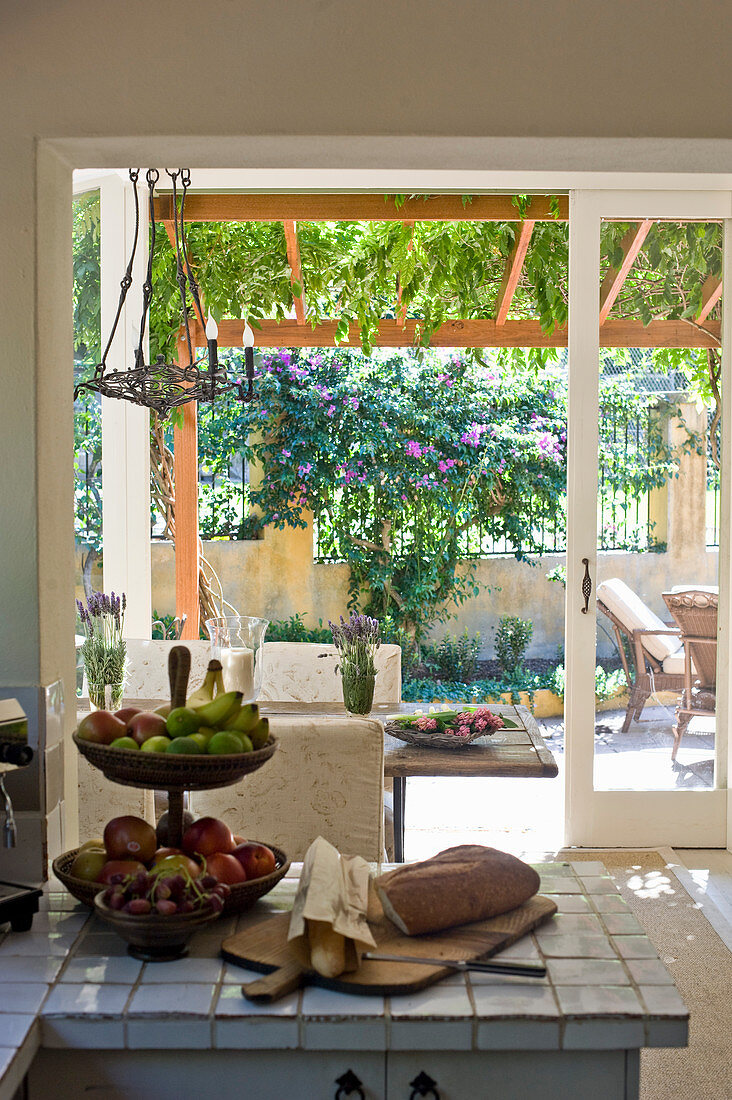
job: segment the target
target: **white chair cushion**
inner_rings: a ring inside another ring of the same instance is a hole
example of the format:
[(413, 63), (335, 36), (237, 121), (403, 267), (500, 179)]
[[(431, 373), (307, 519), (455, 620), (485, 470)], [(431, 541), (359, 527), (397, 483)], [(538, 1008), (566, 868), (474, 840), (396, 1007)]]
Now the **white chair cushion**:
[[(649, 609), (645, 603), (620, 578), (611, 578), (597, 586), (597, 596), (617, 618), (629, 632), (637, 629), (648, 630), (660, 630), (664, 631), (669, 629), (659, 617)], [(644, 646), (659, 662), (663, 662), (665, 658), (676, 653), (681, 647), (681, 638), (669, 635), (645, 635), (643, 639)]]
[(357, 854), (372, 862), (383, 859), (383, 726), (377, 721), (367, 718), (294, 716), (270, 717), (270, 727), (279, 744), (272, 758), (260, 769), (233, 786), (191, 794), (192, 809), (196, 816), (210, 815), (224, 820), (236, 834), (282, 847), (291, 859), (301, 860), (315, 837), (322, 835), (345, 854)]
[(169, 701), (170, 693), (168, 674), (168, 660), (170, 651), (174, 645), (184, 645), (191, 651), (191, 671), (189, 680), (190, 690), (194, 689), (203, 681), (211, 655), (210, 641), (197, 639), (180, 642), (173, 641), (128, 639), (127, 644), (127, 675), (124, 695), (126, 699), (144, 699)]
[[(668, 656), (663, 660), (662, 665), (663, 672), (672, 675), (684, 675), (685, 653), (683, 644), (680, 649), (675, 653)], [(696, 675), (696, 670), (692, 661), (691, 669), (692, 675)]]

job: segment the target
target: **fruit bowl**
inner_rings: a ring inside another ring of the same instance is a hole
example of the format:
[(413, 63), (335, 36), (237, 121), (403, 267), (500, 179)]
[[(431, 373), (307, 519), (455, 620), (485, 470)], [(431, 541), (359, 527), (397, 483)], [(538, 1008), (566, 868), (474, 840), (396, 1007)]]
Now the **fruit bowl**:
[(134, 915), (110, 909), (103, 898), (103, 890), (94, 897), (94, 907), (98, 916), (112, 927), (117, 934), (128, 943), (128, 954), (145, 962), (167, 961), (179, 958), (186, 954), (188, 940), (201, 928), (217, 919), (221, 913), (209, 910), (187, 913)]
[(110, 780), (127, 786), (165, 790), (206, 790), (229, 785), (260, 768), (273, 754), (277, 747), (277, 740), (271, 735), (263, 747), (250, 752), (227, 755), (188, 755), (172, 753), (134, 752), (80, 739), (74, 732), (73, 740), (81, 754)]
[[(230, 886), (231, 894), (224, 901), (224, 914), (240, 913), (250, 908), (260, 898), (267, 894), (285, 875), (290, 866), (290, 861), (282, 850), (271, 844), (267, 844), (276, 857), (276, 869), (268, 875)], [(82, 879), (70, 874), (70, 869), (80, 849), (76, 848), (58, 856), (52, 863), (53, 872), (69, 893), (79, 901), (91, 908), (95, 907), (95, 899), (102, 888), (99, 883)]]

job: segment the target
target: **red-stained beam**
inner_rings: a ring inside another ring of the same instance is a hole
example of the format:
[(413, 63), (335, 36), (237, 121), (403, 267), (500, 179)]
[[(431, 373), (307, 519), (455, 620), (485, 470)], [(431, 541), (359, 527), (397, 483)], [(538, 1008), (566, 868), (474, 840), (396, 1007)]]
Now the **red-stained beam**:
[(526, 220), (518, 224), (518, 232), (512, 250), (508, 257), (498, 294), (495, 321), (498, 326), (503, 326), (506, 321), (511, 304), (517, 288), (526, 255), (533, 231), (535, 222), (531, 220)]
[(653, 219), (646, 219), (628, 230), (620, 244), (623, 251), (623, 260), (619, 268), (610, 267), (605, 276), (600, 291), (600, 325), (604, 324), (617, 297), (640, 250), (653, 223)]

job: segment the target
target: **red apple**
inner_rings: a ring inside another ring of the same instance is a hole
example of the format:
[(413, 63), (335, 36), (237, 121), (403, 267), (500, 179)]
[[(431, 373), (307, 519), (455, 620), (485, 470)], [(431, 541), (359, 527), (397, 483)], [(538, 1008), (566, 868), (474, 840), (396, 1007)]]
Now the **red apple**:
[(154, 855), (158, 844), (154, 828), (144, 820), (131, 815), (124, 815), (111, 820), (105, 827), (103, 839), (108, 856), (112, 860), (137, 859), (144, 863), (150, 862)]
[(101, 744), (109, 744), (119, 737), (125, 736), (126, 730), (126, 725), (111, 713), (103, 710), (98, 710), (90, 713), (80, 722), (77, 732), (80, 739)]
[(260, 878), (270, 874), (276, 869), (276, 858), (271, 849), (264, 845), (256, 842), (244, 842), (233, 850), (232, 855), (241, 865), (245, 871), (247, 880)]
[(134, 875), (140, 872), (146, 872), (144, 864), (136, 860), (110, 860), (103, 866), (101, 871), (96, 880), (97, 882), (109, 885), (114, 875)]
[(127, 725), (130, 719), (136, 714), (141, 712), (141, 708), (133, 707), (127, 707), (116, 710), (113, 714)]
[(230, 885), (245, 882), (247, 878), (244, 868), (232, 855), (218, 852), (206, 857), (206, 872), (212, 875), (220, 882)]
[(194, 822), (184, 833), (181, 845), (185, 853), (191, 856), (196, 855), (207, 857), (215, 853), (231, 853), (235, 846), (231, 831), (225, 823), (212, 817), (204, 817)]
[(153, 736), (166, 735), (166, 723), (163, 717), (153, 712), (140, 712), (129, 719), (126, 729), (128, 734), (140, 745)]
[[(156, 828), (156, 832), (159, 845), (164, 846), (168, 844), (168, 813), (166, 810), (162, 815), (158, 821)], [(194, 822), (194, 815), (188, 811), (183, 811), (183, 832)]]

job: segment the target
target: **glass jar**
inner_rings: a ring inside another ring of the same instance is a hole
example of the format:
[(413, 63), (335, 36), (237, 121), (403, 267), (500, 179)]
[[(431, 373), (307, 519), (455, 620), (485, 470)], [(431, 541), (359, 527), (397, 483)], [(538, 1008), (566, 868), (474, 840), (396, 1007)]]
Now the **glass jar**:
[(263, 675), (263, 643), (269, 621), (263, 618), (240, 616), (210, 618), (205, 624), (211, 641), (212, 658), (221, 661), (225, 689), (241, 691), (243, 704), (256, 701), (261, 690)]

